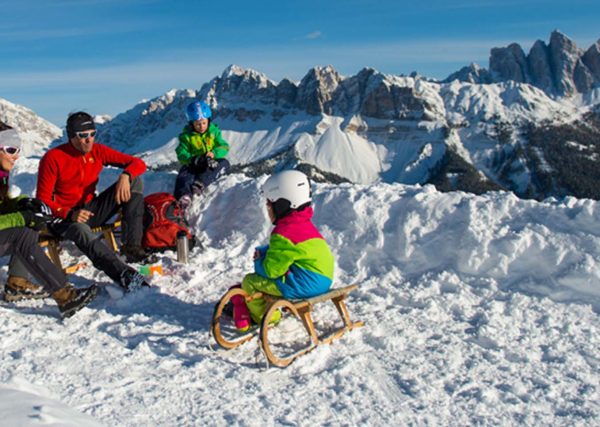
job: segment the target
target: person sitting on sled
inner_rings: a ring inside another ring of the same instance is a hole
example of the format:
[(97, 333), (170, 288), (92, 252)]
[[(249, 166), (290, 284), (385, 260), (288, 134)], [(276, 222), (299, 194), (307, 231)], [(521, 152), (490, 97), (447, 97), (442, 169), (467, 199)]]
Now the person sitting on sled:
[[(242, 283), (242, 289), (249, 295), (259, 292), (291, 299), (302, 299), (316, 296), (328, 292), (332, 284), (334, 268), (334, 257), (328, 245), (311, 220), (313, 215), (310, 181), (306, 175), (299, 171), (289, 170), (272, 175), (265, 183), (262, 190), (267, 200), (267, 210), (270, 220), (275, 226), (270, 237), (269, 245), (256, 248), (254, 259), (255, 272), (245, 276)], [(261, 298), (246, 303), (242, 296), (237, 295), (232, 298), (235, 327), (242, 332), (250, 328), (250, 320), (259, 325), (266, 310), (266, 301)], [(281, 316), (278, 311), (270, 321), (275, 324)]]
[[(70, 317), (91, 302), (96, 295), (97, 289), (95, 285), (85, 288), (75, 288), (68, 283), (62, 270), (53, 264), (39, 245), (39, 232), (54, 220), (50, 208), (38, 199), (29, 198), (25, 196), (13, 197), (9, 194), (9, 174), (19, 156), (21, 141), (16, 131), (0, 122), (0, 256), (11, 255), (7, 282), (4, 288), (3, 300), (7, 302), (53, 297), (63, 318)], [(40, 285), (28, 281), (31, 273)]]
[(210, 108), (204, 101), (196, 101), (188, 105), (186, 112), (188, 123), (179, 136), (179, 143), (176, 149), (177, 157), (182, 166), (176, 179), (174, 195), (179, 201), (184, 211), (191, 203), (193, 196), (201, 194), (207, 186), (213, 182), (229, 168), (230, 164), (225, 158), (229, 150), (229, 144), (222, 138), (220, 129), (217, 125), (211, 122), (212, 113)]

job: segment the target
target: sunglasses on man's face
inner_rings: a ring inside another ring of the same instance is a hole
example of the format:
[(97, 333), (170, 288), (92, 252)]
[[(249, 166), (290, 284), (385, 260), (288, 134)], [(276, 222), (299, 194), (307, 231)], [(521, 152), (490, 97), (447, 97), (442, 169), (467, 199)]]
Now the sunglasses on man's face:
[(90, 137), (95, 137), (97, 132), (94, 130), (95, 131), (83, 132), (76, 132), (76, 136), (81, 139), (84, 139)]
[(19, 154), (20, 150), (20, 148), (11, 146), (2, 146), (1, 148), (0, 146), (0, 151), (2, 151), (10, 155), (15, 155)]

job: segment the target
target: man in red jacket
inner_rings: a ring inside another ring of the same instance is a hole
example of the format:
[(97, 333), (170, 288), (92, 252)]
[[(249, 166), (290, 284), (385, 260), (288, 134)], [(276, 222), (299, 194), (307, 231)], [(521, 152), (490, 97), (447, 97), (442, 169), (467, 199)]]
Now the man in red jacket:
[[(94, 265), (127, 290), (133, 289), (146, 284), (142, 276), (122, 261), (104, 242), (91, 232), (91, 228), (102, 226), (122, 208), (122, 252), (128, 262), (142, 262), (147, 260), (148, 255), (141, 245), (143, 230), (143, 184), (140, 177), (146, 170), (146, 164), (140, 159), (120, 152), (101, 144), (95, 143), (96, 127), (93, 118), (86, 112), (72, 113), (68, 118), (66, 126), (68, 142), (50, 150), (44, 155), (40, 162), (37, 186), (37, 197), (51, 208), (55, 217), (62, 218), (51, 227), (52, 232), (59, 236), (73, 241), (84, 254), (90, 258)], [(104, 166), (114, 166), (124, 169), (116, 183), (109, 187), (96, 197), (95, 192), (99, 177)]]

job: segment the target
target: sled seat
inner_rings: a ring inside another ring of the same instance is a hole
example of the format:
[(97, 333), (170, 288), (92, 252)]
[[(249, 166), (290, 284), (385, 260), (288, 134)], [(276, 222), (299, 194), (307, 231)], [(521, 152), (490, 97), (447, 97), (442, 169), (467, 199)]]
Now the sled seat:
[[(312, 298), (292, 300), (261, 293), (260, 292), (250, 295), (240, 288), (232, 288), (224, 295), (216, 306), (213, 316), (211, 331), (217, 343), (222, 347), (228, 349), (234, 348), (251, 339), (256, 333), (249, 333), (229, 341), (221, 332), (221, 316), (224, 308), (233, 296), (242, 295), (247, 302), (263, 297), (267, 303), (267, 308), (259, 329), (261, 349), (270, 363), (276, 366), (283, 367), (287, 366), (297, 358), (322, 344), (328, 344), (340, 337), (346, 332), (364, 325), (362, 321), (352, 322), (345, 302), (349, 293), (359, 287), (354, 284), (341, 288), (333, 289), (326, 293)], [(310, 339), (310, 344), (304, 348), (287, 357), (279, 357), (273, 352), (269, 343), (269, 331), (278, 326), (268, 323), (277, 310), (284, 312), (290, 312), (296, 317), (300, 319)], [(319, 335), (313, 322), (311, 312), (316, 305), (330, 300), (335, 306), (344, 323), (341, 327), (324, 336)]]
[[(55, 265), (62, 269), (65, 274), (72, 274), (81, 268), (86, 264), (82, 263), (75, 264), (65, 267), (63, 267), (60, 257), (60, 244), (63, 240), (63, 239), (47, 233), (41, 233), (39, 240), (40, 247), (45, 248), (48, 256)], [(121, 220), (117, 219), (114, 223), (106, 224), (98, 227), (92, 228), (92, 232), (97, 233), (102, 233), (107, 244), (113, 251), (117, 252), (119, 249), (115, 236), (115, 231), (121, 227)]]

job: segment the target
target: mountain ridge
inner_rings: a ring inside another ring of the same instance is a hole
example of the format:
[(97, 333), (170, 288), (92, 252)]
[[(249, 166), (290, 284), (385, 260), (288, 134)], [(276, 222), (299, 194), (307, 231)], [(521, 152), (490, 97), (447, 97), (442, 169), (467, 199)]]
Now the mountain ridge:
[(550, 96), (569, 96), (588, 92), (600, 85), (600, 40), (596, 41), (586, 50), (581, 49), (568, 37), (557, 29), (551, 33), (548, 44), (538, 39), (532, 46), (527, 56), (519, 43), (512, 43), (505, 47), (496, 47), (491, 49), (489, 61), (489, 70), (471, 65), (451, 74), (442, 82), (449, 82), (455, 79), (476, 83), (486, 83), (512, 81), (531, 84), (545, 91)]
[[(206, 100), (213, 110), (214, 119), (231, 145), (230, 160), (236, 169), (252, 174), (299, 166), (311, 172), (315, 179), (361, 183), (394, 182), (409, 184), (434, 184), (445, 191), (458, 190), (478, 193), (492, 189), (504, 189), (526, 198), (562, 197), (567, 195), (600, 198), (585, 170), (567, 171), (551, 150), (560, 150), (576, 166), (600, 157), (600, 129), (596, 126), (600, 89), (591, 89), (583, 94), (577, 92), (582, 86), (574, 78), (577, 68), (579, 62), (595, 73), (600, 67), (600, 59), (596, 62), (597, 43), (584, 52), (559, 32), (553, 32), (548, 45), (536, 42), (527, 57), (517, 43), (491, 50), (491, 72), (473, 64), (450, 80), (440, 81), (425, 78), (414, 73), (410, 76), (384, 74), (367, 66), (351, 77), (342, 76), (332, 65), (312, 67), (298, 83), (287, 79), (275, 82), (259, 71), (232, 65), (198, 89), (174, 89), (158, 97), (140, 103), (113, 118), (98, 117), (99, 142), (142, 157), (155, 170), (176, 170), (178, 164), (174, 151), (179, 133), (186, 122), (184, 110), (187, 104), (198, 99)], [(552, 58), (562, 58), (562, 62), (551, 61), (560, 78), (538, 76), (536, 54), (541, 49)], [(539, 143), (543, 134), (559, 134), (566, 139), (548, 144)], [(569, 139), (567, 129), (578, 137)], [(54, 137), (54, 145), (65, 140)], [(561, 90), (569, 95), (557, 96)]]

